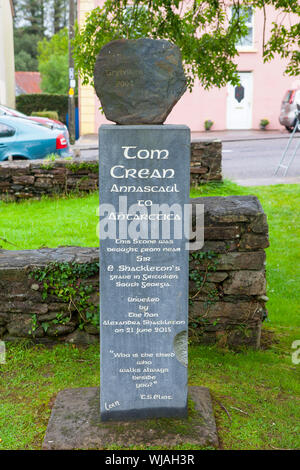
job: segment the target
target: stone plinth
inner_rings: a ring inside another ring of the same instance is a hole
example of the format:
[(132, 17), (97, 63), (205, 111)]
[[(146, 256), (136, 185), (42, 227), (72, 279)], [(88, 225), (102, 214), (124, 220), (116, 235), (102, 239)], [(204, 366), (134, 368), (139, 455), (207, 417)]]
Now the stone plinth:
[(114, 445), (123, 448), (128, 448), (132, 446), (156, 446), (170, 449), (179, 445), (196, 445), (200, 447), (218, 447), (218, 438), (209, 389), (202, 387), (189, 387), (189, 400), (191, 407), (188, 419), (159, 419), (124, 422), (100, 422), (99, 403), (99, 387), (87, 388), (67, 389), (59, 392), (53, 407), (43, 445), (43, 450), (102, 449)]

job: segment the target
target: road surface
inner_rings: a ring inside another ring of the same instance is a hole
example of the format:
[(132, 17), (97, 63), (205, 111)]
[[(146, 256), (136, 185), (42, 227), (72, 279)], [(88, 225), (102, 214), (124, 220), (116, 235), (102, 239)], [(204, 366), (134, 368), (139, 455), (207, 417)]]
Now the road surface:
[[(283, 169), (280, 170), (275, 178), (274, 173), (280, 161), (283, 152), (288, 142), (289, 135), (285, 138), (270, 138), (262, 140), (253, 140), (223, 141), (223, 149), (222, 170), (223, 176), (245, 186), (284, 183), (300, 183), (300, 135), (298, 133), (296, 138), (292, 141), (288, 155), (290, 157), (298, 143), (299, 147), (295, 158), (287, 173), (287, 176), (283, 177)], [(94, 148), (90, 150), (81, 150), (81, 157), (88, 159), (95, 158), (98, 154), (98, 150)]]
[(288, 161), (299, 143), (299, 147), (294, 160), (289, 169), (286, 176), (283, 178), (284, 169), (280, 169), (275, 178), (274, 174), (289, 139), (274, 139), (250, 141), (223, 142), (222, 172), (224, 177), (243, 185), (254, 185), (284, 183), (300, 183), (300, 139), (296, 138), (292, 140), (287, 156)]

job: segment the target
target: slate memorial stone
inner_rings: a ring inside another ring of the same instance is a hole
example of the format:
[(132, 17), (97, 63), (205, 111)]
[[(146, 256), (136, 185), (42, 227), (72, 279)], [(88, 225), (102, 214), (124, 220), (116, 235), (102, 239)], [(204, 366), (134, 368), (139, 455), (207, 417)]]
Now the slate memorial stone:
[(94, 79), (95, 90), (99, 98), (105, 115), (107, 119), (122, 125), (159, 124), (163, 123), (174, 106), (186, 90), (186, 81), (181, 60), (181, 53), (178, 47), (165, 40), (154, 40), (147, 37), (135, 40), (118, 40), (110, 42), (103, 47), (97, 57), (95, 66)]
[(101, 346), (100, 413), (102, 421), (113, 421), (143, 418), (168, 417), (187, 417), (187, 341), (188, 319), (188, 252), (185, 245), (187, 240), (183, 233), (183, 219), (184, 207), (189, 201), (190, 130), (187, 126), (164, 125), (142, 125), (132, 126), (102, 125), (99, 130), (100, 236), (100, 340)]

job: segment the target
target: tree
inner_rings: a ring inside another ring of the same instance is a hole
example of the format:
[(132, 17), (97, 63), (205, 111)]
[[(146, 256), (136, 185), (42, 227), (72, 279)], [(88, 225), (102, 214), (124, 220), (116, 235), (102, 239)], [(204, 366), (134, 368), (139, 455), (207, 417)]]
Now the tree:
[(44, 35), (45, 31), (44, 20), (46, 4), (50, 0), (43, 0), (39, 2), (36, 0), (16, 0), (14, 3), (15, 12), (14, 21), (14, 39), (15, 61), (15, 66), (16, 70), (27, 71), (37, 71), (38, 67), (37, 54), (37, 43)]
[(49, 41), (45, 38), (38, 43), (38, 60), (39, 64), (38, 68), (41, 74), (41, 88), (43, 92), (50, 93), (67, 94), (68, 90), (68, 31), (66, 27), (55, 34)]
[(39, 63), (47, 61), (51, 55), (55, 54), (60, 55), (60, 54), (64, 55), (68, 53), (68, 32), (67, 28), (63, 28), (57, 33), (52, 36), (51, 39), (44, 38), (39, 42), (37, 47), (38, 55), (38, 59)]
[[(94, 66), (97, 55), (103, 45), (112, 40), (123, 38), (151, 37), (155, 39), (166, 39), (178, 45), (181, 50), (184, 66), (190, 90), (196, 77), (205, 88), (216, 86), (220, 87), (229, 82), (233, 84), (238, 84), (237, 67), (233, 59), (238, 55), (237, 44), (248, 32), (246, 25), (248, 7), (261, 8), (266, 15), (266, 6), (271, 5), (277, 9), (279, 14), (287, 15), (293, 13), (300, 16), (300, 7), (297, 0), (233, 0), (233, 14), (229, 17), (228, 10), (228, 4), (223, 0), (136, 0), (132, 3), (126, 0), (106, 0), (102, 8), (98, 7), (90, 12), (82, 29), (77, 28), (74, 43), (74, 54), (75, 64), (80, 73), (84, 84), (92, 82)], [(286, 72), (291, 75), (299, 73), (300, 55), (299, 51), (300, 29), (299, 23), (288, 27), (274, 22), (269, 40), (264, 42), (264, 61), (270, 60), (276, 52), (282, 57), (286, 57), (290, 59)]]
[(37, 71), (37, 62), (29, 53), (24, 50), (21, 50), (15, 57), (15, 70), (18, 71)]
[(39, 37), (33, 34), (27, 32), (27, 30), (23, 28), (18, 28), (20, 29), (15, 29), (14, 34), (15, 63), (15, 69), (18, 71), (38, 71), (37, 50), (37, 44)]
[(47, 38), (57, 32), (66, 27), (67, 21), (68, 0), (14, 0), (15, 13), (14, 20), (15, 65), (17, 70), (38, 70), (37, 49), (39, 41)]
[(58, 33), (61, 29), (66, 27), (67, 25), (67, 9), (68, 1), (66, 0), (53, 0), (53, 18), (54, 34)]
[(15, 16), (14, 20), (15, 24), (15, 27), (20, 27), (20, 24), (29, 34), (36, 35), (40, 38), (44, 37), (45, 29), (45, 13), (46, 7), (50, 0), (18, 0), (14, 2), (15, 12)]
[(52, 54), (48, 61), (44, 62), (39, 65), (39, 70), (41, 74), (41, 88), (44, 93), (67, 94), (68, 90), (68, 55), (62, 55)]

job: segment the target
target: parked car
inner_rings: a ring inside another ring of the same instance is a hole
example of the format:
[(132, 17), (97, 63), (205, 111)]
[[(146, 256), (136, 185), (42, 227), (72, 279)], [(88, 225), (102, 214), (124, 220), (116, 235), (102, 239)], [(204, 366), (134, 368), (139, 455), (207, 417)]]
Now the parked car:
[[(300, 89), (293, 89), (287, 91), (285, 95), (281, 104), (281, 108), (279, 120), (280, 124), (286, 127), (289, 132), (293, 131), (296, 124), (298, 110), (297, 108), (297, 104), (300, 105)], [(300, 124), (299, 122), (296, 131), (300, 131)]]
[(60, 130), (50, 129), (45, 126), (31, 120), (4, 115), (6, 116), (0, 116), (0, 161), (7, 160), (10, 156), (14, 159), (39, 159), (44, 158), (48, 155), (54, 153), (61, 157), (73, 156), (68, 141)]
[(51, 129), (56, 129), (61, 131), (65, 136), (68, 141), (69, 139), (69, 134), (68, 129), (66, 125), (59, 121), (48, 118), (37, 116), (28, 116), (16, 110), (3, 105), (0, 105), (0, 116), (5, 115), (9, 116), (20, 117), (24, 119), (28, 119), (32, 121), (37, 122), (40, 124), (42, 124)]

